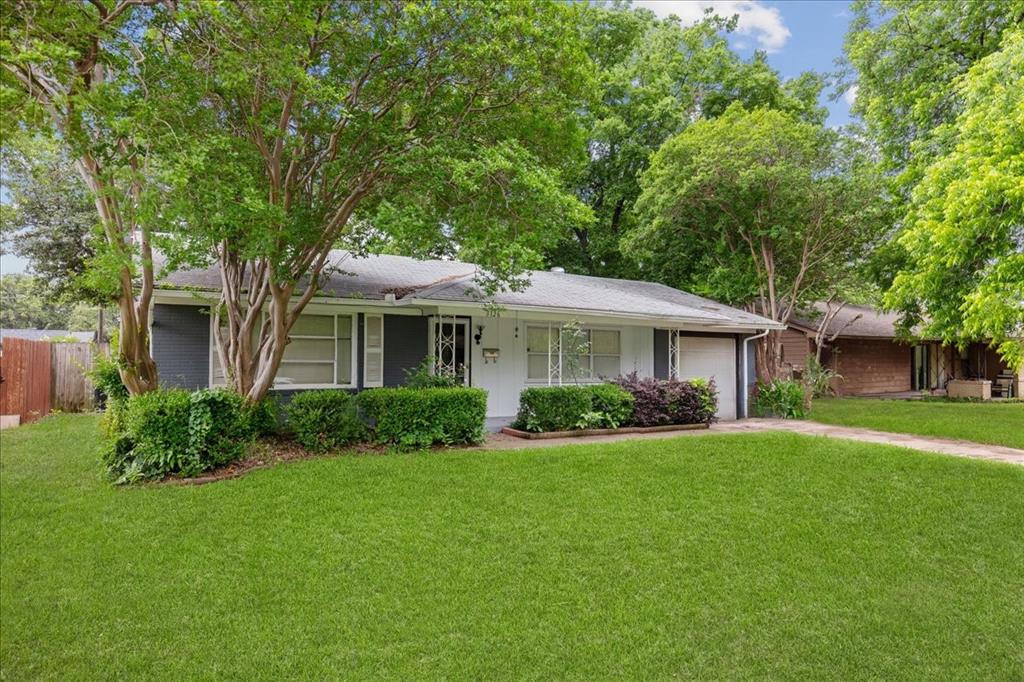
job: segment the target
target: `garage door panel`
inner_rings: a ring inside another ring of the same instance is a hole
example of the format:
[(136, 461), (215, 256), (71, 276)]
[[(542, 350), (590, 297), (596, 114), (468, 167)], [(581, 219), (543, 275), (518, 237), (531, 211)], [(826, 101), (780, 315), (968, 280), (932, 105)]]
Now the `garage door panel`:
[(731, 338), (697, 337), (679, 336), (679, 361), (678, 374), (681, 379), (701, 378), (714, 380), (718, 394), (718, 418), (723, 419), (736, 419), (736, 357), (735, 340)]

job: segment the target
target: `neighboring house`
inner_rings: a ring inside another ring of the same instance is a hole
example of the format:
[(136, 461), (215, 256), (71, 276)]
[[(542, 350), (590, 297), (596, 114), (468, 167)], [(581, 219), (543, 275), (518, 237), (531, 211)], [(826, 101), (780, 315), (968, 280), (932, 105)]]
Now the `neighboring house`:
[[(1005, 388), (1016, 384), (1013, 375), (994, 350), (981, 343), (972, 344), (962, 351), (933, 340), (909, 343), (898, 340), (896, 330), (898, 315), (894, 313), (883, 313), (871, 307), (846, 304), (829, 323), (821, 356), (822, 364), (843, 377), (833, 384), (838, 395), (880, 395), (916, 391), (943, 391), (951, 379), (985, 379), (993, 381), (993, 395), (1005, 394)], [(808, 356), (815, 353), (814, 337), (825, 309), (824, 304), (817, 304), (817, 316), (795, 316), (788, 328), (782, 333), (783, 362), (798, 374), (805, 369)]]
[[(500, 293), (486, 302), (474, 282), (477, 266), (457, 261), (424, 261), (395, 256), (346, 257), (344, 252), (333, 253), (341, 271), (331, 275), (295, 325), (273, 390), (282, 396), (297, 390), (320, 388), (359, 389), (403, 384), (407, 372), (432, 355), (444, 368), (463, 373), (467, 384), (487, 389), (491, 423), (512, 418), (517, 413), (520, 390), (528, 386), (594, 381), (635, 371), (644, 376), (714, 379), (719, 390), (719, 418), (731, 419), (745, 414), (746, 392), (742, 390), (748, 356), (745, 339), (765, 330), (783, 328), (771, 320), (658, 284), (574, 275), (558, 271), (531, 272), (529, 287), (522, 291)], [(213, 344), (211, 305), (220, 286), (219, 272), (214, 269), (175, 272), (162, 281), (153, 299), (152, 346), (163, 384), (191, 387), (217, 386), (225, 382)], [(576, 320), (589, 338), (589, 352), (576, 363), (565, 363), (560, 350), (560, 327)], [(579, 365), (581, 376), (569, 376), (568, 365)]]
[(20, 338), (39, 341), (47, 341), (56, 339), (63, 340), (69, 340), (73, 338), (78, 342), (91, 342), (95, 340), (95, 332), (91, 331), (77, 331), (46, 329), (0, 329), (0, 345), (2, 345), (2, 340), (7, 337), (14, 338)]

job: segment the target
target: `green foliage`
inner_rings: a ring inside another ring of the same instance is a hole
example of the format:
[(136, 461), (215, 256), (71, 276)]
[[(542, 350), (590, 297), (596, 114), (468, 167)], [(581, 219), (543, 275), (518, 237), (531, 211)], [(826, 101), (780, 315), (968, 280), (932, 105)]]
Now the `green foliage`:
[[(720, 118), (695, 123), (662, 146), (641, 179), (643, 191), (636, 205), (646, 221), (625, 240), (622, 247), (639, 259), (650, 278), (734, 305), (759, 306), (768, 317), (787, 323), (794, 310), (829, 296), (835, 289), (861, 277), (867, 258), (888, 227), (888, 208), (881, 194), (884, 185), (863, 142), (773, 109), (747, 110), (735, 103)], [(778, 373), (776, 354), (769, 354), (776, 362), (764, 370), (772, 377)]]
[[(128, 399), (128, 391), (121, 378), (118, 363), (112, 356), (95, 353), (92, 367), (85, 373), (96, 388), (106, 397), (108, 404), (112, 401), (122, 401)], [(116, 339), (111, 343), (111, 347), (116, 347)]]
[(243, 398), (233, 391), (221, 389), (202, 389), (191, 393), (188, 422), (189, 436), (189, 452), (195, 461), (186, 473), (197, 472), (223, 465), (241, 457), (254, 433), (248, 414), (244, 411)]
[[(57, 150), (52, 142), (43, 138), (14, 136), (11, 143), (4, 146), (0, 160), (4, 187), (9, 194), (11, 210), (2, 222), (3, 251), (12, 253), (27, 260), (29, 272), (35, 276), (50, 298), (65, 301), (109, 302), (109, 292), (98, 292), (82, 287), (79, 279), (86, 269), (86, 263), (94, 254), (95, 232), (97, 220), (96, 207), (69, 160)], [(94, 327), (94, 322), (83, 328)]]
[(463, 378), (460, 373), (453, 374), (438, 366), (436, 359), (432, 356), (428, 356), (418, 365), (414, 368), (405, 370), (405, 385), (410, 388), (452, 388), (464, 385)]
[(886, 305), (902, 312), (904, 333), (940, 338), (946, 343), (964, 345), (973, 341), (992, 341), (1011, 368), (1024, 369), (1024, 233), (1024, 41), (1024, 30), (1007, 30), (1000, 49), (979, 61), (954, 85), (957, 96), (965, 106), (954, 122), (936, 129), (949, 143), (951, 149), (924, 169), (922, 178), (913, 191), (903, 233), (898, 242), (910, 256), (885, 296)]
[(403, 448), (426, 448), (436, 444), (449, 445), (481, 442), (484, 436), (487, 402), (487, 392), (478, 388), (431, 388), (417, 389), (404, 387), (369, 389), (358, 394), (357, 401), (360, 411), (370, 424), (376, 443), (396, 445)]
[(842, 380), (842, 376), (833, 370), (822, 365), (814, 354), (808, 356), (802, 379), (807, 390), (812, 398), (826, 397), (834, 394), (833, 384), (835, 380)]
[(750, 112), (735, 104), (718, 119), (697, 122), (661, 147), (641, 181), (644, 191), (637, 204), (647, 221), (623, 245), (644, 262), (654, 278), (733, 304), (746, 304), (759, 299), (778, 316), (798, 304), (818, 299), (863, 260), (885, 226), (884, 204), (879, 201), (881, 182), (869, 165), (865, 149), (852, 139), (778, 111), (759, 109)]
[(297, 442), (307, 449), (314, 452), (326, 452), (361, 440), (367, 436), (365, 427), (358, 414), (355, 398), (351, 393), (341, 390), (301, 391), (293, 396), (287, 407), (287, 423)]
[(951, 147), (940, 128), (953, 122), (964, 103), (963, 95), (953, 83), (979, 61), (999, 49), (1003, 33), (1024, 21), (1024, 4), (1019, 0), (973, 0), (969, 2), (936, 2), (932, 0), (859, 0), (850, 7), (854, 15), (846, 38), (844, 64), (845, 87), (857, 87), (853, 110), (866, 121), (870, 135), (877, 142), (886, 170), (898, 173), (896, 185), (898, 194), (904, 198), (922, 177), (924, 168)]
[(190, 396), (187, 391), (172, 389), (154, 391), (130, 398), (126, 403), (119, 430), (110, 435), (101, 456), (109, 476), (116, 483), (129, 483), (142, 478), (155, 478), (174, 472), (192, 471), (193, 463), (190, 454), (189, 424)]
[(71, 306), (64, 304), (55, 304), (40, 280), (28, 275), (13, 273), (4, 275), (0, 280), (0, 327), (11, 329), (55, 329), (66, 328)]
[(805, 386), (799, 382), (790, 380), (776, 379), (768, 383), (758, 382), (752, 408), (755, 415), (761, 417), (773, 417), (785, 419), (804, 419), (807, 415)]
[(586, 386), (528, 387), (521, 392), (519, 410), (513, 426), (519, 429), (535, 432), (564, 431), (576, 428), (583, 415), (592, 411), (592, 395)]
[(730, 49), (725, 34), (736, 27), (735, 20), (711, 16), (689, 27), (674, 18), (659, 20), (649, 11), (593, 4), (584, 12), (580, 22), (590, 56), (599, 71), (595, 100), (580, 108), (579, 116), (586, 136), (587, 162), (571, 178), (578, 197), (594, 211), (594, 223), (575, 226), (546, 256), (548, 263), (586, 274), (634, 278), (642, 275), (634, 260), (620, 252), (619, 241), (638, 225), (634, 205), (640, 192), (638, 178), (647, 167), (654, 152), (672, 136), (684, 130), (696, 118), (716, 118), (735, 100), (749, 107), (765, 106), (791, 112), (804, 120), (823, 122), (825, 112), (817, 103), (823, 82), (820, 76), (806, 74), (785, 83), (759, 53), (746, 62)]
[(110, 478), (117, 484), (129, 483), (171, 475), (193, 476), (212, 468), (226, 464), (242, 456), (250, 439), (249, 425), (243, 415), (241, 396), (222, 389), (203, 389), (192, 393), (179, 389), (160, 389), (121, 400), (112, 400), (108, 406), (108, 416), (105, 423), (106, 440), (101, 453), (101, 459)]
[(591, 399), (592, 410), (601, 415), (600, 428), (617, 428), (628, 423), (633, 415), (634, 403), (634, 396), (616, 384), (608, 383), (587, 386)]
[(597, 384), (581, 386), (530, 387), (521, 391), (519, 412), (513, 424), (515, 428), (536, 432), (560, 431), (587, 428), (616, 428), (629, 422), (633, 413), (634, 400), (632, 394), (613, 384)]
[(255, 403), (245, 403), (242, 408), (243, 415), (246, 425), (247, 432), (256, 437), (261, 437), (271, 435), (277, 432), (279, 427), (279, 417), (280, 407), (278, 402), (275, 398), (265, 397)]

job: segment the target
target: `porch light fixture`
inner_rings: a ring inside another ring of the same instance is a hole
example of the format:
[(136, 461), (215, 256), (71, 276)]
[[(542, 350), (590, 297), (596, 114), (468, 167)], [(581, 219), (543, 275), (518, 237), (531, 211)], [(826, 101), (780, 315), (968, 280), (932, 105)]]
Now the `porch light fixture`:
[(476, 345), (480, 345), (481, 343), (484, 329), (483, 325), (476, 326), (477, 332), (474, 336), (474, 338)]

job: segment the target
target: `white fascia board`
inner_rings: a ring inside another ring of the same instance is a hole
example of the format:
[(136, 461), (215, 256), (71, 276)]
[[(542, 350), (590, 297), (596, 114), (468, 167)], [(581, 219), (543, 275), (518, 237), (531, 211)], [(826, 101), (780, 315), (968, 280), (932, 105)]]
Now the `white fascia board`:
[[(313, 313), (320, 312), (324, 313), (336, 311), (338, 307), (358, 308), (355, 312), (388, 313), (386, 314), (417, 316), (422, 315), (422, 311), (415, 308), (396, 308), (393, 304), (383, 300), (373, 299), (322, 297), (313, 297), (303, 311)], [(216, 305), (219, 300), (219, 291), (209, 290), (156, 289), (152, 301), (158, 304), (185, 305)]]
[[(753, 330), (774, 329), (785, 329), (785, 325), (766, 320), (767, 324), (745, 324), (727, 320), (710, 320), (706, 318), (645, 315), (632, 313), (623, 313), (566, 307), (551, 307), (498, 304), (500, 310), (518, 313), (521, 320), (529, 319), (530, 315), (537, 315), (539, 319), (564, 319), (568, 316), (581, 318), (592, 318), (604, 321), (613, 320), (621, 324), (629, 324), (660, 327), (696, 331), (707, 331), (711, 328), (715, 331), (741, 333)], [(396, 302), (396, 306), (421, 306), (433, 309), (465, 308), (483, 310), (485, 304), (472, 301), (449, 301), (430, 299), (420, 299), (413, 297)]]

